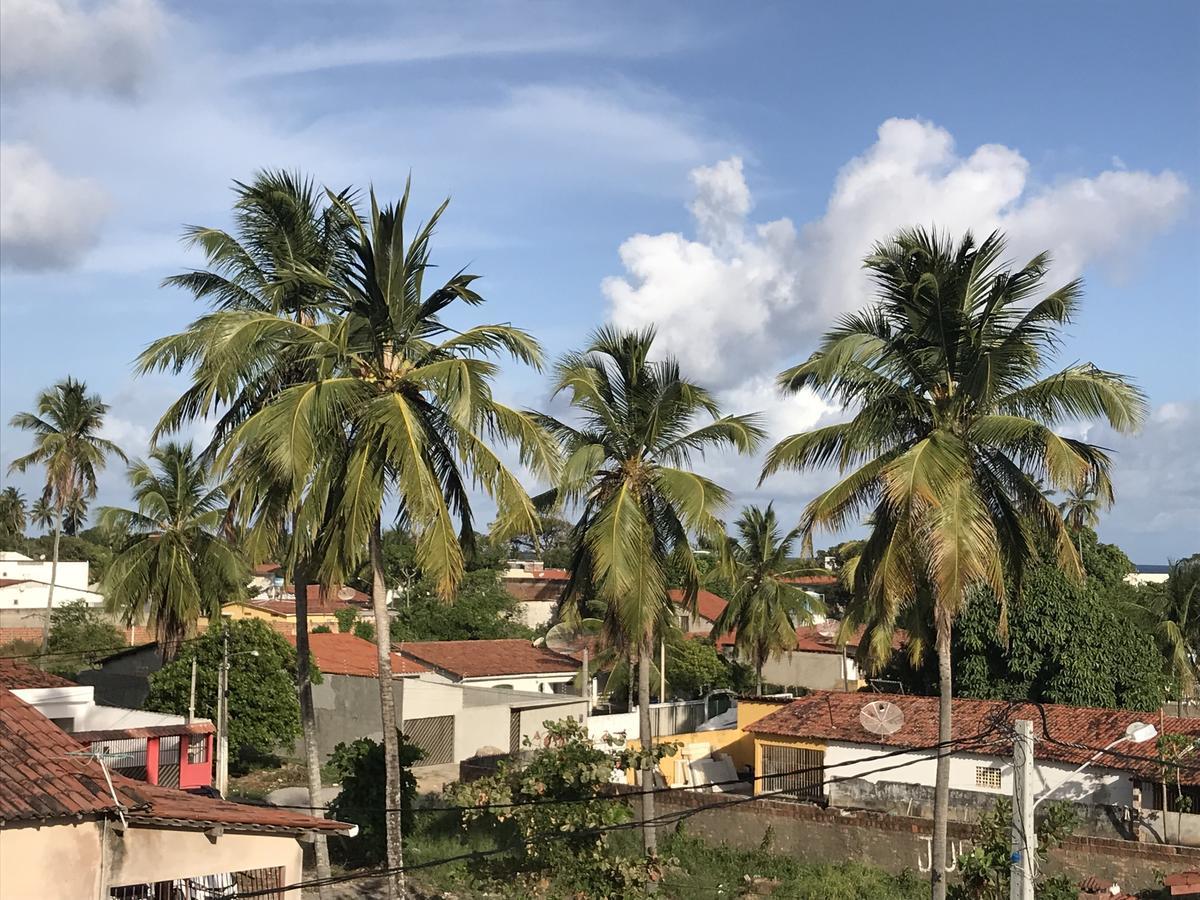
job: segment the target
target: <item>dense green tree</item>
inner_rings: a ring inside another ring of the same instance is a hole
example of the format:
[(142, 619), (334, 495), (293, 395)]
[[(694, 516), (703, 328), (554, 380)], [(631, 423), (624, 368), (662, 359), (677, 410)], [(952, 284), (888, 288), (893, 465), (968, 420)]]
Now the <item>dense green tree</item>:
[(797, 565), (791, 554), (802, 530), (796, 528), (783, 533), (771, 504), (764, 509), (754, 506), (745, 507), (736, 524), (736, 537), (729, 538), (721, 549), (721, 569), (730, 587), (726, 606), (715, 622), (712, 631), (714, 637), (734, 630), (736, 650), (754, 667), (760, 693), (763, 667), (770, 657), (796, 647), (796, 626), (811, 622), (814, 614), (824, 609), (819, 601), (789, 580), (813, 572), (812, 566)]
[(734, 686), (734, 677), (729, 663), (719, 655), (711, 641), (696, 639), (679, 639), (668, 642), (666, 650), (666, 678), (670, 698), (696, 699), (703, 696), (706, 691), (719, 688), (730, 688)]
[(998, 632), (999, 603), (988, 591), (976, 589), (956, 625), (953, 650), (956, 669), (955, 693), (960, 696), (1151, 710), (1159, 708), (1165, 697), (1162, 657), (1155, 644), (1153, 633), (1125, 616), (1118, 588), (1103, 588), (1092, 581), (1077, 583), (1052, 565), (1038, 565), (1029, 572), (1020, 597), (1008, 604), (1008, 635)]
[[(117, 445), (99, 435), (109, 408), (97, 394), (89, 394), (84, 383), (69, 377), (39, 394), (35, 412), (20, 412), (11, 419), (10, 427), (34, 433), (34, 449), (11, 462), (9, 472), (23, 472), (36, 465), (45, 469), (45, 484), (41, 499), (54, 511), (50, 523), (53, 527), (51, 582), (47, 592), (47, 610), (43, 632), (43, 649), (48, 645), (50, 622), (64, 520), (68, 507), (77, 514), (79, 502), (94, 498), (97, 490), (97, 473), (105, 467), (108, 456), (126, 457)], [(40, 510), (37, 519), (43, 519)]]
[[(1109, 455), (1097, 446), (1057, 434), (1053, 428), (1082, 419), (1102, 419), (1119, 432), (1135, 431), (1145, 416), (1146, 398), (1124, 378), (1086, 363), (1043, 376), (1081, 297), (1081, 283), (1074, 281), (1038, 298), (1050, 259), (1042, 253), (1017, 270), (1006, 268), (1004, 238), (995, 232), (978, 245), (969, 233), (958, 243), (934, 231), (911, 228), (876, 246), (864, 263), (878, 290), (873, 306), (842, 318), (807, 361), (781, 374), (780, 385), (789, 393), (809, 390), (855, 413), (845, 421), (785, 438), (769, 454), (763, 474), (838, 465), (844, 478), (806, 506), (802, 526), (836, 531), (869, 515), (869, 534), (847, 577), (855, 595), (846, 625), (867, 624), (862, 653), (881, 659), (888, 655), (895, 627), (908, 626), (918, 653), (932, 634), (939, 662), (939, 741), (951, 740), (952, 628), (974, 586), (985, 585), (1000, 601), (1000, 616), (1036, 554), (1035, 539), (1043, 534), (1064, 571), (1082, 578), (1079, 557), (1057, 508), (1042, 494), (1037, 477), (1056, 489), (1090, 489), (1110, 500)], [(930, 888), (934, 900), (945, 900), (950, 757), (938, 759)]]
[(1135, 620), (1146, 624), (1154, 635), (1162, 656), (1166, 674), (1170, 681), (1173, 696), (1180, 700), (1195, 697), (1200, 680), (1197, 664), (1200, 659), (1200, 553), (1170, 564), (1168, 579), (1164, 584), (1143, 586), (1135, 592), (1130, 606), (1135, 612)]
[[(540, 420), (561, 440), (567, 457), (557, 489), (558, 501), (580, 507), (575, 530), (576, 547), (562, 604), (570, 610), (597, 597), (605, 603), (604, 626), (608, 642), (638, 657), (638, 701), (642, 719), (641, 734), (649, 735), (650, 668), (657, 636), (666, 633), (674, 612), (668, 595), (670, 566), (675, 565), (687, 603), (693, 606), (702, 579), (690, 538), (699, 534), (716, 543), (725, 536), (716, 514), (729, 498), (725, 489), (690, 469), (695, 459), (710, 451), (729, 447), (744, 453), (753, 450), (764, 435), (755, 416), (722, 416), (714, 398), (704, 388), (686, 379), (674, 357), (651, 363), (654, 329), (632, 332), (602, 328), (582, 352), (570, 353), (556, 365), (553, 393), (567, 392), (580, 421), (575, 427), (544, 415)], [(654, 818), (652, 792), (642, 792), (642, 819), (650, 824)], [(655, 853), (655, 828), (648, 823), (642, 833), (646, 852)], [(652, 784), (648, 760), (642, 783)]]
[(216, 716), (218, 674), (223, 656), (223, 638), (228, 628), (231, 664), (229, 676), (229, 744), (234, 751), (252, 751), (260, 755), (271, 755), (282, 749), (290, 750), (300, 733), (299, 706), (292, 678), (295, 662), (295, 650), (288, 641), (263, 622), (251, 618), (222, 623), (216, 622), (200, 636), (184, 643), (175, 658), (152, 676), (145, 709), (184, 715), (188, 711), (192, 659), (197, 661), (196, 711), (198, 716), (212, 719)]
[(48, 670), (72, 677), (80, 671), (90, 667), (99, 659), (125, 646), (124, 635), (111, 622), (83, 600), (78, 600), (55, 607), (51, 614), (51, 629), (48, 650), (49, 654), (45, 666)]
[(123, 550), (113, 560), (102, 582), (107, 606), (130, 625), (146, 618), (155, 632), (164, 661), (172, 660), (183, 638), (194, 629), (199, 616), (218, 617), (222, 601), (235, 598), (246, 566), (222, 529), (227, 517), (227, 499), (202, 459), (195, 456), (190, 445), (167, 443), (152, 451), (149, 462), (139, 461), (130, 467), (129, 476), (136, 509), (104, 508), (100, 514), (105, 525), (126, 530), (130, 536)]
[(408, 596), (398, 600), (391, 624), (392, 641), (435, 640), (480, 640), (525, 637), (532, 637), (532, 631), (522, 623), (520, 604), (500, 583), (495, 571), (489, 568), (466, 572), (449, 604), (443, 600), (430, 582), (420, 582)]
[(10, 539), (23, 536), (27, 521), (27, 508), (24, 496), (17, 488), (9, 486), (0, 493), (0, 538)]
[[(333, 846), (338, 861), (349, 866), (375, 866), (385, 862), (387, 854), (387, 818), (384, 807), (384, 796), (378, 787), (386, 778), (383, 745), (368, 738), (361, 738), (349, 743), (337, 743), (327, 765), (334, 772), (342, 790), (329, 806), (329, 816), (339, 821), (354, 823), (359, 827), (359, 833), (352, 839), (335, 838)], [(417, 783), (410, 769), (421, 759), (422, 751), (398, 733), (396, 742), (398, 754), (397, 761), (401, 774), (402, 825), (406, 834), (412, 831)]]

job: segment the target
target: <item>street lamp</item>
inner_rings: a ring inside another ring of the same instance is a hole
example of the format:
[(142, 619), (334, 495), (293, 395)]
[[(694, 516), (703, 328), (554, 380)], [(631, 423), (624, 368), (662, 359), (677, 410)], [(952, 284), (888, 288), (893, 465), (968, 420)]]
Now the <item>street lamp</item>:
[(1074, 770), (1061, 782), (1055, 787), (1046, 792), (1036, 799), (1033, 805), (1034, 809), (1061, 787), (1073, 780), (1076, 776), (1106, 753), (1124, 742), (1139, 744), (1155, 739), (1158, 735), (1157, 728), (1152, 724), (1135, 721), (1128, 726), (1125, 733), (1097, 752), (1085, 762)]
[(222, 798), (226, 796), (228, 785), (229, 752), (228, 735), (228, 676), (231, 657), (246, 656), (259, 657), (259, 650), (240, 651), (231, 654), (229, 650), (228, 628), (225, 628), (222, 644), (223, 656), (218, 676), (217, 741), (217, 751), (218, 755), (216, 771), (217, 790)]

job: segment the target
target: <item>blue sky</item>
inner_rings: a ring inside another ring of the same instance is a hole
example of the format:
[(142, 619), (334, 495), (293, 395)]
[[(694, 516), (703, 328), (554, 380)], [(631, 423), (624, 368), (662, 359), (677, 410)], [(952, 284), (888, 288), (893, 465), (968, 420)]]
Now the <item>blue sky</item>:
[[(453, 196), (435, 254), (448, 268), (466, 265), (484, 276), (485, 314), (529, 327), (557, 354), (602, 322), (659, 325), (663, 342), (734, 411), (763, 409), (776, 437), (840, 415), (810, 396), (784, 402), (770, 387), (771, 376), (808, 351), (831, 318), (868, 297), (857, 262), (873, 240), (911, 222), (1009, 231), (1014, 258), (1049, 248), (1057, 257), (1055, 281), (1084, 274), (1088, 294), (1061, 361), (1087, 360), (1135, 376), (1151, 397), (1153, 412), (1142, 435), (1127, 438), (1081, 422), (1077, 431), (1115, 450), (1118, 502), (1100, 528), (1139, 561), (1154, 562), (1200, 550), (1200, 380), (1195, 351), (1200, 325), (1197, 192), (1200, 177), (1199, 7), (1192, 3), (918, 4), (898, 14), (896, 4), (439, 4), (428, 12), (363, 3), (164, 4), (155, 0), (4, 0), (0, 237), (0, 417), (28, 407), (40, 388), (69, 373), (84, 379), (113, 405), (109, 433), (132, 453), (142, 453), (149, 427), (180, 386), (166, 378), (132, 379), (130, 361), (148, 340), (181, 327), (200, 310), (185, 295), (157, 288), (162, 277), (195, 263), (176, 241), (183, 223), (225, 224), (231, 183), (263, 167), (298, 168), (333, 186), (369, 184), (392, 197), (412, 171), (418, 210)], [(773, 498), (793, 515), (830, 475), (782, 477), (755, 492), (757, 464), (716, 458), (707, 467), (743, 500)], [(545, 404), (544, 381), (531, 372), (507, 372), (501, 389), (514, 403)], [(99, 502), (124, 501), (121, 472), (106, 473)], [(26, 448), (25, 437), (0, 431), (3, 464)]]

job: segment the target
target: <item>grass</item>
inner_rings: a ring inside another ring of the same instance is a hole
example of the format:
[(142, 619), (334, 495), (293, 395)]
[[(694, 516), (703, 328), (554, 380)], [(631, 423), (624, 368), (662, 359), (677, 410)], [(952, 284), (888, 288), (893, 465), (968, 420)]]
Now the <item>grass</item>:
[[(918, 900), (928, 895), (928, 883), (914, 872), (895, 875), (854, 862), (834, 863), (806, 863), (768, 848), (748, 851), (711, 843), (683, 832), (668, 832), (660, 842), (660, 855), (666, 864), (656, 896), (676, 900), (767, 896), (790, 900)], [(576, 882), (553, 871), (516, 876), (505, 865), (504, 855), (482, 859), (463, 860), (414, 873), (413, 880), (427, 892), (448, 891), (461, 898), (486, 896), (500, 898), (539, 897), (554, 900), (578, 897)], [(496, 849), (496, 836), (476, 831), (465, 833), (457, 827), (456, 816), (419, 815), (417, 826), (406, 842), (406, 864), (415, 865), (466, 853)], [(610, 834), (607, 847), (611, 853), (635, 859), (641, 856), (640, 835), (634, 830)]]

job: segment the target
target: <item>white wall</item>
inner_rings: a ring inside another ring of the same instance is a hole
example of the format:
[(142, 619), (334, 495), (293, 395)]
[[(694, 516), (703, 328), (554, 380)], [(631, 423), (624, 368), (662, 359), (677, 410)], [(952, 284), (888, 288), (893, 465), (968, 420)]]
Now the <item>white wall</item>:
[(616, 737), (623, 732), (627, 740), (634, 740), (640, 737), (640, 721), (637, 709), (630, 712), (595, 716), (589, 716), (586, 724), (590, 737), (595, 741), (602, 740), (606, 734)]
[(529, 628), (538, 628), (550, 622), (553, 616), (558, 603), (554, 600), (545, 601), (533, 600), (527, 601), (521, 600), (518, 605), (520, 609), (522, 622)]
[[(830, 742), (825, 753), (826, 777), (855, 777), (871, 782), (902, 782), (933, 787), (936, 779), (936, 759), (931, 752), (899, 754), (882, 759), (871, 759), (894, 749), (881, 745), (868, 745)], [(1090, 769), (1072, 777), (1073, 765), (1037, 760), (1034, 770), (1034, 795), (1039, 798), (1048, 792), (1050, 799), (1116, 805), (1132, 805), (1132, 784), (1129, 778), (1118, 772), (1102, 768)], [(964, 754), (951, 757), (950, 789), (1011, 796), (1012, 791), (1012, 759), (996, 756)], [(996, 790), (978, 786), (976, 782), (977, 767), (999, 768), (1001, 772), (1000, 789)], [(895, 767), (876, 774), (868, 774), (872, 769), (884, 767)]]
[[(35, 560), (15, 552), (1, 552), (0, 557), (0, 579), (27, 579), (48, 584), (51, 582), (52, 560)], [(58, 564), (56, 586), (61, 587), (87, 589), (89, 582), (89, 563), (85, 561), (65, 561), (60, 559)]]
[[(42, 610), (46, 609), (50, 583), (32, 582), (23, 582), (0, 587), (0, 609), (17, 609), (21, 610), (36, 609)], [(82, 599), (90, 606), (99, 607), (103, 602), (103, 596), (97, 592), (82, 588), (62, 585), (61, 580), (54, 590), (53, 607), (57, 608)]]
[(115, 707), (97, 705), (94, 701), (94, 686), (71, 686), (67, 687), (20, 689), (13, 691), (16, 696), (33, 706), (47, 718), (60, 720), (71, 719), (70, 727), (65, 729), (71, 732), (95, 731), (184, 724), (187, 720), (182, 716)]
[(507, 687), (515, 691), (552, 694), (554, 685), (574, 683), (575, 673), (565, 674), (548, 674), (517, 676), (501, 676), (486, 678), (477, 678), (467, 679), (462, 682), (464, 686), (481, 687)]

